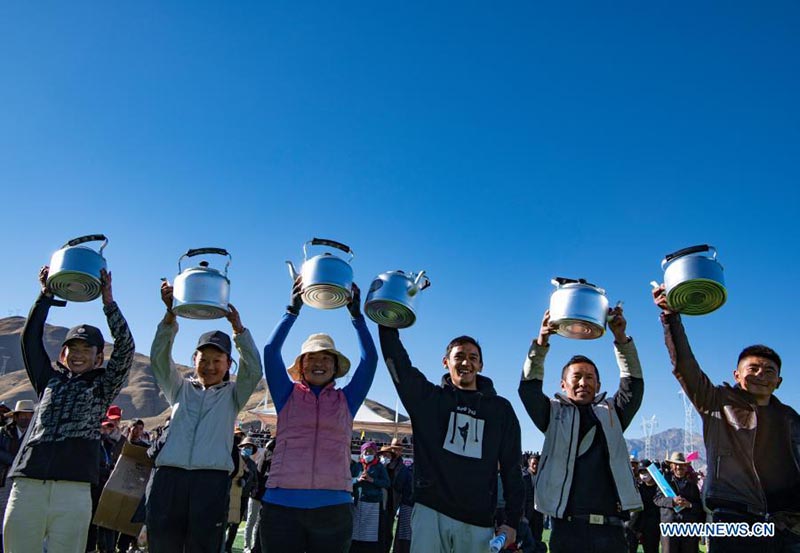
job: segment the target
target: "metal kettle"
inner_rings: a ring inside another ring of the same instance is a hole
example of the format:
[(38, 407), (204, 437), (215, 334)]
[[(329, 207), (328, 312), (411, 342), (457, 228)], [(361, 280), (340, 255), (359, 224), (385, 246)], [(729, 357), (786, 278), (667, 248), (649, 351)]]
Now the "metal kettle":
[(717, 252), (715, 247), (703, 244), (682, 249), (665, 256), (661, 264), (664, 275), (664, 280), (667, 302), (671, 309), (686, 315), (701, 315), (710, 313), (721, 307), (727, 299), (727, 291), (724, 284), (723, 267), (717, 260)]
[[(302, 278), (302, 297), (305, 304), (320, 309), (334, 309), (344, 306), (350, 302), (352, 294), (353, 272), (350, 263), (355, 256), (349, 246), (333, 240), (314, 238), (303, 245), (304, 260), (299, 273)], [(347, 261), (329, 252), (325, 252), (310, 258), (308, 256), (308, 246), (323, 246), (340, 250), (350, 256)], [(297, 277), (298, 273), (291, 261), (286, 261), (293, 282)]]
[(381, 325), (394, 328), (407, 328), (414, 324), (416, 317), (416, 305), (420, 292), (430, 286), (430, 281), (423, 270), (416, 273), (412, 272), (404, 273), (401, 269), (380, 274), (373, 281), (366, 299), (364, 309), (367, 316), (375, 322)]
[[(228, 308), (230, 293), (230, 282), (228, 278), (228, 268), (232, 260), (231, 256), (227, 250), (220, 248), (206, 247), (208, 248), (191, 249), (179, 258), (178, 263), (179, 274), (174, 278), (174, 300), (173, 311), (180, 317), (192, 319), (216, 319), (224, 317), (228, 314)], [(207, 261), (200, 261), (197, 266), (183, 269), (181, 263), (184, 259), (206, 254), (211, 254), (229, 257), (223, 271), (210, 267)]]
[(584, 279), (573, 279), (557, 277), (550, 281), (556, 288), (550, 298), (550, 322), (558, 326), (557, 333), (562, 336), (575, 339), (594, 339), (599, 338), (605, 333), (608, 316), (609, 303), (604, 290), (588, 282)]
[[(96, 299), (101, 293), (101, 270), (107, 268), (106, 261), (102, 254), (108, 243), (106, 236), (102, 234), (94, 234), (75, 238), (69, 241), (53, 254), (50, 261), (47, 284), (54, 294), (68, 301), (81, 302), (86, 302)], [(82, 245), (94, 241), (104, 241), (97, 251)]]

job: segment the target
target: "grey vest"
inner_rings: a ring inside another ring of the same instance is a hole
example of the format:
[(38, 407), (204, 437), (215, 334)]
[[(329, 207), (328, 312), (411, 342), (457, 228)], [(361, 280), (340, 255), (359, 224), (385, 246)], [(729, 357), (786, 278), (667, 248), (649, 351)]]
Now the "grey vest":
[[(551, 411), (538, 472), (535, 483), (535, 509), (552, 517), (563, 518), (569, 497), (578, 445), (579, 423), (578, 408), (563, 398), (550, 399)], [(641, 510), (643, 506), (630, 466), (628, 450), (623, 435), (623, 430), (612, 401), (605, 399), (605, 394), (601, 394), (592, 406), (595, 415), (599, 421), (607, 443), (609, 455), (609, 463), (616, 490), (623, 510)]]

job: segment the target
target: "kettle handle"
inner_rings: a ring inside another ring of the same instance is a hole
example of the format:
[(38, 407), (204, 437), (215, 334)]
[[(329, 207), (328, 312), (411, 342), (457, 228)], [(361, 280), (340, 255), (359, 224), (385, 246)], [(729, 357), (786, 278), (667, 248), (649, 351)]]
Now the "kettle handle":
[(225, 256), (230, 256), (229, 252), (222, 248), (205, 247), (207, 248), (189, 249), (183, 257), (191, 257), (199, 255), (208, 254), (213, 254)]
[(228, 251), (222, 248), (207, 247), (205, 248), (189, 249), (186, 253), (181, 256), (178, 261), (178, 265), (179, 273), (182, 272), (181, 261), (186, 258), (207, 254), (214, 254), (228, 257), (228, 260), (225, 266), (225, 276), (227, 277), (228, 268), (232, 260), (232, 257)]
[(716, 260), (716, 251), (715, 247), (705, 244), (685, 248), (666, 255), (663, 263), (662, 264), (662, 268), (667, 263), (677, 258), (690, 254), (711, 251), (713, 251), (712, 258)]
[(598, 288), (597, 286), (593, 284), (588, 282), (583, 278), (577, 279), (572, 279), (564, 277), (555, 277), (550, 281), (553, 285), (558, 287), (562, 286), (566, 284), (582, 284)]
[(340, 242), (328, 239), (316, 238), (316, 237), (311, 240), (305, 243), (303, 248), (304, 252), (304, 258), (308, 259), (306, 251), (308, 245), (315, 246), (325, 246), (335, 248), (340, 250), (350, 255), (350, 260), (353, 260), (354, 254), (350, 247)]
[(99, 247), (99, 252), (102, 256), (103, 249), (107, 246), (108, 242), (107, 237), (103, 234), (93, 234), (72, 239), (62, 246), (62, 248), (73, 247), (83, 243), (94, 241), (103, 241), (103, 244)]

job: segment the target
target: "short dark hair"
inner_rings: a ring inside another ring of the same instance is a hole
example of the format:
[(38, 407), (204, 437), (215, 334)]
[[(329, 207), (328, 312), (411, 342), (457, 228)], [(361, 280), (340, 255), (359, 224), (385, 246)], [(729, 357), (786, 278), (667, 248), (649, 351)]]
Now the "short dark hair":
[(144, 422), (140, 419), (136, 419), (132, 424), (132, 426), (140, 426), (144, 427)]
[(569, 359), (567, 363), (563, 366), (561, 376), (561, 380), (565, 379), (566, 372), (569, 367), (573, 364), (582, 363), (587, 363), (593, 366), (598, 382), (600, 381), (599, 371), (596, 365), (592, 360), (587, 357), (583, 355), (575, 355)]
[(781, 367), (781, 358), (773, 349), (761, 344), (756, 344), (744, 348), (738, 356), (737, 365), (746, 357), (762, 357), (774, 362), (777, 366), (779, 374)]
[(446, 357), (449, 357), (450, 352), (454, 347), (463, 345), (468, 344), (472, 344), (477, 348), (479, 355), (479, 361), (482, 362), (482, 350), (480, 345), (477, 340), (471, 337), (466, 335), (462, 335), (455, 338), (451, 340), (446, 349)]

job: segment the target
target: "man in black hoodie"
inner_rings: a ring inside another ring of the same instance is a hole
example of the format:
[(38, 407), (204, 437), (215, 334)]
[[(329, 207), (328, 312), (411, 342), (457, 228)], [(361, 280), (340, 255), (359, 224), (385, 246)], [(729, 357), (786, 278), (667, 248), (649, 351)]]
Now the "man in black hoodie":
[(506, 534), (506, 544), (515, 543), (517, 525), (522, 513), (523, 489), (518, 464), (521, 452), (519, 422), (509, 401), (497, 395), (491, 380), (478, 374), (483, 368), (481, 347), (473, 338), (466, 336), (455, 338), (447, 347), (442, 363), (448, 372), (438, 386), (431, 383), (417, 368), (413, 367), (395, 329), (379, 326), (382, 353), (399, 396), (411, 418), (414, 435), (414, 511), (412, 517), (411, 553), (484, 553), (494, 535), (493, 521), (497, 490), (497, 468), (499, 464), (506, 505), (506, 523), (496, 532)]

